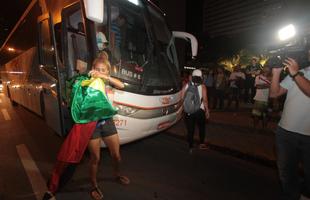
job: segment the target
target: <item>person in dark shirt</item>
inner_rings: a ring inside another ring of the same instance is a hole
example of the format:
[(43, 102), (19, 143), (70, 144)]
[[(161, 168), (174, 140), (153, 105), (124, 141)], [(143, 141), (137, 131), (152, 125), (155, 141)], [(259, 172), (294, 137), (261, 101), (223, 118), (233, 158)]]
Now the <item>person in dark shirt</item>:
[(255, 101), (253, 100), (255, 93), (255, 77), (260, 74), (262, 67), (260, 63), (258, 63), (258, 59), (254, 57), (251, 61), (251, 64), (247, 66), (245, 71), (246, 75), (245, 88), (245, 99), (244, 99), (246, 103), (252, 103)]

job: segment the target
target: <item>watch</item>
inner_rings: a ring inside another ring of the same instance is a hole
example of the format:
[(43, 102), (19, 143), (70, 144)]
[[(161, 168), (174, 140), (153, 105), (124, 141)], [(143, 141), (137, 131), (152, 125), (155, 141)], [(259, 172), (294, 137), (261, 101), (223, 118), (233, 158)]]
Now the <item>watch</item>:
[(295, 80), (295, 77), (299, 75), (303, 76), (303, 73), (299, 71), (293, 75), (290, 75), (293, 80)]

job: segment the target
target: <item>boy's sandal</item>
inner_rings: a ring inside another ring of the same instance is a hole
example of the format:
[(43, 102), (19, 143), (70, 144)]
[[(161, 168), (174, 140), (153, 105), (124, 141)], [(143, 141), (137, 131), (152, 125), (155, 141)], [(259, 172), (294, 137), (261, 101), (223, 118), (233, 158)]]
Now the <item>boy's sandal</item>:
[(44, 197), (43, 195), (42, 200), (56, 200), (55, 196), (54, 195), (54, 194), (49, 191), (47, 191), (46, 193), (45, 191)]
[(208, 145), (204, 144), (200, 144), (199, 147), (199, 149), (204, 150), (209, 149)]
[(120, 175), (116, 177), (116, 181), (121, 184), (124, 185), (128, 185), (130, 182), (129, 178), (125, 176)]
[(103, 200), (103, 194), (99, 188), (97, 187), (93, 188), (90, 192), (90, 196), (95, 200)]

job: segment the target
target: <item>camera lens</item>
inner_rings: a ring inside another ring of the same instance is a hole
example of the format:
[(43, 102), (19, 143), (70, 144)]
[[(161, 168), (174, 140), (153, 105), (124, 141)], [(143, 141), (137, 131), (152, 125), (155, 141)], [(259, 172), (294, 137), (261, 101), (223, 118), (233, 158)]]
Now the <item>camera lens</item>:
[(283, 63), (280, 58), (276, 57), (272, 57), (270, 58), (266, 61), (265, 66), (271, 68), (281, 68), (283, 67)]

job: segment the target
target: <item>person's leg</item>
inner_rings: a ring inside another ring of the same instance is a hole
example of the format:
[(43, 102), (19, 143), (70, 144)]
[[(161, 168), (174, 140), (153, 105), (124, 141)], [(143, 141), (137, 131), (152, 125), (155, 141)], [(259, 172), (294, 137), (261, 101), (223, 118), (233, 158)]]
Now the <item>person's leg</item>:
[(249, 102), (248, 98), (249, 100), (249, 87), (247, 86), (248, 82), (247, 84), (248, 81), (246, 79), (246, 86), (244, 92), (244, 102), (247, 103)]
[(196, 118), (199, 130), (200, 144), (204, 144), (205, 142), (205, 125), (206, 123), (205, 112), (201, 109), (197, 112), (196, 117)]
[(241, 89), (237, 88), (235, 90), (235, 98), (236, 104), (235, 107), (237, 111), (239, 108), (239, 102), (240, 94), (240, 90)]
[(212, 87), (208, 87), (207, 90), (208, 104), (208, 106), (210, 109), (213, 102), (214, 98), (214, 88)]
[(99, 138), (94, 138), (96, 139), (91, 139), (88, 145), (88, 147), (90, 154), (90, 164), (89, 162), (90, 168), (90, 175), (91, 183), (94, 188), (96, 188), (98, 187), (97, 180), (97, 175), (98, 167), (100, 159), (100, 143), (101, 139)]
[(189, 115), (185, 113), (185, 117), (184, 117), (187, 130), (187, 138), (190, 150), (191, 149), (193, 148), (194, 135), (195, 127), (195, 120), (193, 115)]
[(250, 102), (253, 103), (254, 103), (254, 98), (256, 91), (256, 89), (254, 85), (254, 80), (251, 88), (251, 94), (250, 99), (251, 97)]
[(120, 183), (126, 185), (130, 183), (130, 180), (125, 176), (121, 175), (120, 168), (121, 160), (120, 149), (120, 145), (119, 136), (116, 132), (115, 134), (105, 137), (103, 137), (103, 140), (107, 147), (108, 147), (112, 160), (113, 168), (114, 172), (114, 176), (117, 178)]
[(304, 173), (304, 179), (303, 192), (309, 199), (310, 197), (310, 136), (302, 136), (301, 144), (302, 154)]
[(287, 131), (278, 126), (276, 134), (276, 140), (277, 160), (278, 170), (283, 192), (282, 197), (283, 200), (299, 200), (300, 196), (300, 185), (298, 177), (298, 166), (300, 159), (300, 152), (298, 148), (299, 147), (298, 140), (295, 134)]
[(102, 138), (104, 142), (108, 148), (111, 156), (112, 158), (114, 173), (115, 177), (116, 176), (120, 175), (120, 165), (121, 159), (120, 150), (119, 137), (117, 133), (114, 134), (103, 138)]
[(227, 105), (226, 108), (229, 109), (230, 109), (231, 104), (233, 99), (233, 89), (231, 88), (229, 88), (228, 99)]
[(219, 94), (218, 90), (215, 90), (215, 93), (213, 99), (213, 109), (216, 109), (217, 107), (218, 100), (219, 98)]
[(220, 109), (223, 109), (224, 103), (224, 97), (225, 93), (224, 95), (224, 90), (219, 90), (219, 97), (220, 105)]

